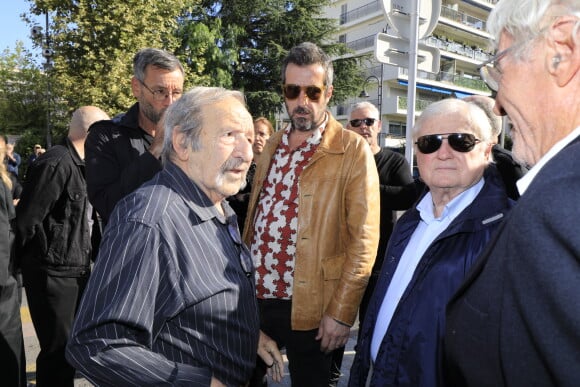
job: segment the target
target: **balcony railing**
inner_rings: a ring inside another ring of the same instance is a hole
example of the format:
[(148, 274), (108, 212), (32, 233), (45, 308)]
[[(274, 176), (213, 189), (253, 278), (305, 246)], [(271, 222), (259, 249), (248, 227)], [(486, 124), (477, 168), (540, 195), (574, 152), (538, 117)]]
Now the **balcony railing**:
[(355, 51), (358, 51), (372, 47), (374, 48), (375, 40), (375, 35), (371, 35), (366, 37), (349, 42), (346, 43), (347, 47)]
[[(426, 72), (422, 71), (417, 71), (418, 78), (423, 79), (446, 83), (451, 83), (457, 86), (483, 91), (490, 91), (484, 81), (479, 79), (462, 76), (457, 74), (453, 74), (448, 72), (440, 72), (436, 74)], [(408, 77), (408, 68), (400, 68), (400, 74), (407, 75)]]
[(485, 30), (486, 26), (486, 22), (473, 16), (454, 10), (448, 6), (444, 5), (441, 8), (441, 16), (446, 18), (479, 30)]
[(367, 16), (380, 10), (381, 10), (381, 3), (377, 0), (364, 5), (348, 12), (344, 13), (340, 15), (340, 23), (341, 25)]
[(463, 56), (479, 61), (483, 62), (489, 59), (493, 56), (485, 52), (478, 48), (474, 49), (473, 48), (453, 41), (445, 40), (432, 36), (424, 39), (425, 44), (434, 47), (450, 52), (456, 53)]
[[(435, 101), (416, 99), (415, 102), (415, 112), (419, 112), (423, 111), (426, 107), (433, 103)], [(408, 98), (399, 96), (398, 98), (397, 96), (397, 103), (398, 109), (403, 110), (407, 110), (408, 106)]]

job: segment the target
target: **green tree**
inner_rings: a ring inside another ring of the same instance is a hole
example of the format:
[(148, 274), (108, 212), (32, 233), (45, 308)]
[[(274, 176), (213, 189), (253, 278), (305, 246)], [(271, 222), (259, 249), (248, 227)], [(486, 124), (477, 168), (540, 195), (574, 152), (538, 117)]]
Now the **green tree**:
[(38, 67), (31, 54), (25, 51), (22, 42), (18, 42), (14, 51), (4, 50), (0, 55), (0, 83), (2, 90), (0, 101), (0, 126), (2, 134), (16, 135), (20, 137), (15, 150), (23, 156), (31, 153), (34, 142), (46, 145), (47, 109), (47, 77)]
[[(53, 66), (48, 72), (53, 84), (53, 92), (57, 95), (61, 106), (66, 106), (69, 112), (83, 105), (96, 105), (112, 115), (125, 111), (134, 102), (129, 81), (132, 74), (132, 57), (139, 49), (147, 47), (158, 47), (174, 52), (179, 45), (177, 34), (180, 17), (187, 12), (188, 8), (196, 0), (128, 0), (124, 1), (112, 0), (78, 0), (74, 1), (52, 0), (30, 0), (30, 14), (39, 15), (49, 12), (50, 20), (48, 44), (53, 51)], [(41, 36), (36, 42), (38, 47), (46, 46), (46, 36)], [(188, 82), (197, 83), (196, 74), (187, 76)]]
[(221, 86), (239, 89), (245, 92), (250, 110), (254, 116), (264, 115), (271, 118), (281, 110), (283, 101), (280, 91), (280, 72), (282, 59), (290, 48), (302, 42), (311, 41), (323, 47), (328, 54), (338, 58), (334, 64), (336, 74), (334, 83), (335, 89), (331, 103), (336, 104), (357, 93), (364, 79), (361, 73), (359, 60), (348, 55), (346, 45), (328, 40), (336, 31), (336, 20), (322, 17), (324, 6), (329, 5), (329, 0), (224, 0), (220, 1), (204, 0), (184, 19), (180, 33), (183, 39), (180, 49), (185, 53), (200, 44), (199, 39), (202, 30), (213, 49), (206, 51), (205, 63), (208, 67), (204, 71), (211, 75), (208, 81)]
[(115, 0), (28, 0), (30, 7), (27, 19), (32, 27), (31, 16), (48, 14), (50, 23), (47, 35), (39, 36), (35, 42), (38, 50), (48, 45), (53, 52), (45, 76), (49, 83), (52, 97), (51, 104), (54, 117), (68, 117), (78, 106), (90, 104), (99, 106), (112, 115), (125, 111), (134, 101), (130, 88), (131, 69), (133, 53), (144, 47), (160, 47), (176, 53), (187, 67), (186, 87), (194, 85), (214, 85), (238, 89), (246, 93), (250, 109), (254, 115), (264, 115), (271, 118), (283, 108), (280, 87), (280, 65), (289, 48), (301, 42), (311, 41), (320, 45), (331, 55), (340, 59), (335, 61), (335, 90), (332, 103), (338, 103), (357, 93), (363, 80), (358, 60), (350, 55), (345, 45), (329, 40), (336, 29), (336, 20), (323, 18), (322, 13), (329, 0), (224, 0), (220, 1), (204, 0), (129, 0), (122, 2)]

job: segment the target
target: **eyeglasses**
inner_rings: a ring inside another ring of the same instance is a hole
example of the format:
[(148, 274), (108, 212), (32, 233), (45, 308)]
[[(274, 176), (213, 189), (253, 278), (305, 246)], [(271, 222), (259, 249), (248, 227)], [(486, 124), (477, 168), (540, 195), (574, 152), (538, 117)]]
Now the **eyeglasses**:
[(282, 90), (285, 97), (289, 100), (293, 100), (299, 97), (301, 91), (304, 91), (309, 100), (316, 102), (321, 98), (322, 94), (326, 87), (324, 85), (322, 88), (317, 86), (312, 85), (308, 86), (301, 86), (293, 84), (286, 84), (282, 86)]
[(349, 122), (351, 127), (360, 127), (363, 121), (366, 127), (374, 125), (375, 121), (377, 121), (377, 119), (371, 118), (366, 118), (362, 119), (354, 119)]
[(537, 34), (533, 34), (528, 38), (505, 49), (499, 52), (492, 58), (482, 63), (479, 67), (479, 72), (482, 79), (493, 92), (497, 93), (502, 73), (498, 65), (500, 60), (506, 56), (510, 52), (523, 47), (543, 34), (547, 27), (543, 27)]
[(453, 150), (464, 153), (471, 151), (480, 140), (476, 138), (473, 134), (465, 133), (450, 133), (445, 135), (441, 134), (427, 135), (419, 137), (415, 143), (422, 154), (430, 154), (436, 152), (441, 146), (444, 139), (446, 139)]
[(503, 50), (498, 53), (492, 58), (482, 63), (479, 68), (479, 72), (482, 79), (486, 84), (493, 92), (497, 92), (499, 88), (499, 82), (501, 78), (502, 73), (497, 65), (501, 59), (505, 56), (517, 46), (520, 45), (513, 45)]
[(182, 96), (183, 92), (179, 90), (175, 90), (170, 93), (167, 89), (161, 89), (153, 90), (147, 86), (144, 82), (139, 79), (138, 80), (153, 96), (154, 100), (159, 101), (163, 101), (171, 95), (173, 100), (177, 100), (178, 99)]
[(251, 259), (250, 254), (246, 246), (242, 242), (240, 234), (236, 223), (228, 218), (227, 226), (229, 235), (240, 250), (239, 256), (242, 269), (247, 278), (251, 278), (253, 274), (253, 263)]

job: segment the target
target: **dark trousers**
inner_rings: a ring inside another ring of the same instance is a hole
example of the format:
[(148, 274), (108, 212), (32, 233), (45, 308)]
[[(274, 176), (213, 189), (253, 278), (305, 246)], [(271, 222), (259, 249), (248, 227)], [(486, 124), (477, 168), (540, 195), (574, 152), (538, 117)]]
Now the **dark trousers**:
[(0, 370), (0, 384), (7, 386), (12, 386), (19, 387), (27, 385), (25, 368), (26, 364), (21, 321), (19, 295), (19, 287), (16, 280), (13, 276), (9, 276), (5, 284), (0, 284)]
[(45, 270), (27, 268), (23, 270), (24, 284), (31, 316), (41, 350), (36, 360), (36, 374), (37, 386), (65, 386), (73, 387), (74, 381), (75, 369), (69, 365), (65, 358), (65, 349), (79, 301), (89, 276), (79, 278), (73, 277), (62, 277), (49, 275)]
[[(305, 331), (291, 330), (291, 301), (283, 300), (258, 300), (260, 312), (261, 327), (262, 331), (275, 340), (280, 348), (285, 348), (289, 364), (292, 387), (328, 387), (330, 383), (330, 373), (332, 358), (332, 353), (326, 354), (320, 350), (320, 341), (315, 339), (319, 329)], [(261, 381), (266, 372), (266, 365), (259, 357), (251, 386), (260, 386)]]

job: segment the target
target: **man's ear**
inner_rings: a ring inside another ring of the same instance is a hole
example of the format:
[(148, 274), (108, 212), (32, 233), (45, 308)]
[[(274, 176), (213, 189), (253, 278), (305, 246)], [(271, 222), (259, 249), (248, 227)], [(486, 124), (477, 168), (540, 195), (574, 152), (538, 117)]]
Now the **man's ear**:
[(187, 143), (187, 135), (177, 129), (180, 127), (175, 127), (172, 132), (172, 145), (176, 156), (178, 160), (182, 161), (186, 161), (189, 159), (189, 155)]
[(333, 85), (331, 85), (326, 88), (326, 98), (328, 101), (332, 97), (333, 91), (333, 87), (334, 89)]
[(556, 78), (558, 86), (562, 87), (568, 84), (580, 72), (580, 37), (572, 34), (578, 34), (579, 30), (575, 28), (576, 23), (580, 22), (578, 19), (572, 16), (563, 16), (557, 18), (548, 29), (546, 40), (548, 48), (547, 52), (546, 63), (549, 73)]
[(140, 93), (140, 88), (141, 86), (138, 80), (134, 75), (131, 79), (131, 86), (132, 92), (134, 97), (138, 97)]

